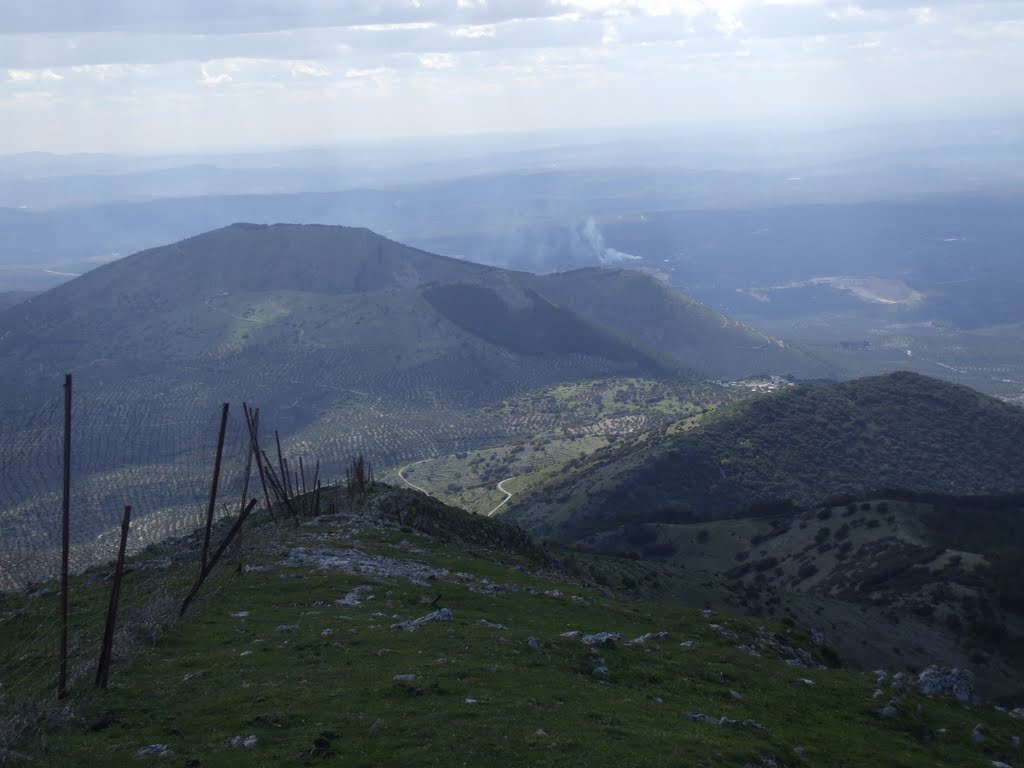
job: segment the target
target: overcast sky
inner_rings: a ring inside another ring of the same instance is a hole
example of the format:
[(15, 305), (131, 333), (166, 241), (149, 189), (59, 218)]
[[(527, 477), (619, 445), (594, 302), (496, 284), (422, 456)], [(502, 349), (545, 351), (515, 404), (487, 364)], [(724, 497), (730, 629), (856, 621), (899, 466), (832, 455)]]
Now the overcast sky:
[(557, 131), (616, 125), (799, 122), (826, 123), (1000, 114), (1024, 103), (1024, 0), (863, 1), (827, 0), (0, 0), (0, 152), (151, 151), (289, 146), (356, 139), (520, 131)]

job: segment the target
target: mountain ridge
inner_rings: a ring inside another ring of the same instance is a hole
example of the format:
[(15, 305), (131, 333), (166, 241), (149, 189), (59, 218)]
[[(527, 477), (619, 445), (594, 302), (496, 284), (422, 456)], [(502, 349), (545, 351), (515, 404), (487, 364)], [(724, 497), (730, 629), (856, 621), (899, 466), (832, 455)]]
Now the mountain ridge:
[(549, 535), (573, 537), (578, 530), (600, 528), (603, 520), (625, 515), (695, 516), (707, 519), (737, 514), (756, 502), (785, 499), (810, 504), (842, 493), (861, 493), (881, 486), (959, 494), (1008, 493), (1024, 489), (1019, 467), (1024, 463), (1024, 410), (969, 389), (912, 373), (902, 372), (829, 385), (803, 385), (722, 408), (699, 421), (668, 428), (596, 454), (508, 506), (510, 518)]

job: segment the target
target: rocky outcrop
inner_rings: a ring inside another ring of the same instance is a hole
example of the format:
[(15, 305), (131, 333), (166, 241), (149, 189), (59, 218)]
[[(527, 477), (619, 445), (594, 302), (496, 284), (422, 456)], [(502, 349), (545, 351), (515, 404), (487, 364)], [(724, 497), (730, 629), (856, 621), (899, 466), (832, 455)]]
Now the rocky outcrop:
[(970, 670), (958, 668), (948, 668), (937, 665), (931, 665), (920, 673), (918, 679), (918, 690), (922, 695), (950, 697), (965, 703), (975, 700), (974, 685), (974, 675)]

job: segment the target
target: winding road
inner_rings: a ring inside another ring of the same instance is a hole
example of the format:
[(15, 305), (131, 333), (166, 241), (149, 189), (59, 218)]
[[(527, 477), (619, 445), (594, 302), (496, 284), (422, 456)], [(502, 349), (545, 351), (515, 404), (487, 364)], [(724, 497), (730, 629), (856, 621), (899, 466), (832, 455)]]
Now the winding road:
[(505, 494), (506, 498), (502, 501), (489, 512), (487, 514), (488, 517), (492, 517), (513, 497), (512, 493), (504, 488), (504, 483), (508, 482), (516, 478), (518, 476), (514, 476), (501, 481), (497, 485), (498, 490)]
[[(430, 457), (408, 464), (399, 469), (397, 473), (400, 480), (408, 486), (429, 496), (435, 496), (426, 489), (417, 485), (405, 477), (404, 473), (411, 468), (419, 464), (429, 461), (435, 457)], [(485, 515), (492, 518), (513, 496), (511, 492), (505, 489), (504, 484), (514, 479), (519, 476), (513, 476), (499, 482), (497, 485), (498, 490), (505, 495), (504, 499)]]
[(430, 492), (408, 480), (404, 475), (405, 472), (412, 467), (430, 460), (432, 459), (430, 457), (408, 464), (398, 470), (398, 477), (408, 486), (429, 496), (434, 496)]

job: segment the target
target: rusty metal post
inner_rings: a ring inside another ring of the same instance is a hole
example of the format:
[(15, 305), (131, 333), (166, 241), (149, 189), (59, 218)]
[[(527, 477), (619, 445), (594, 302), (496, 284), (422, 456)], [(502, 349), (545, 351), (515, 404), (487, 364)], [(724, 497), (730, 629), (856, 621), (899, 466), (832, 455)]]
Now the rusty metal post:
[(72, 374), (67, 373), (64, 384), (65, 406), (63, 455), (62, 536), (61, 584), (60, 591), (60, 666), (58, 684), (58, 698), (67, 697), (68, 663), (69, 566), (70, 524), (71, 433), (72, 421)]

